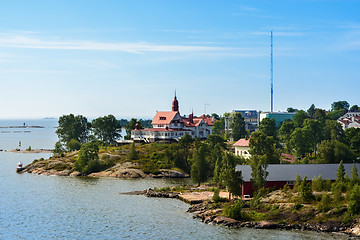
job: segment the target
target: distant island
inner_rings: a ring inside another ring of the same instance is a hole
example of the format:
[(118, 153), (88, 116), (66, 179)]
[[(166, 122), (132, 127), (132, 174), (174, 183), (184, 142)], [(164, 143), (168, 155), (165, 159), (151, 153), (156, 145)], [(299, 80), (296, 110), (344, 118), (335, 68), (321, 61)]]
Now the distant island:
[(46, 128), (43, 126), (29, 125), (30, 126), (26, 125), (22, 125), (24, 126), (0, 126), (0, 128)]

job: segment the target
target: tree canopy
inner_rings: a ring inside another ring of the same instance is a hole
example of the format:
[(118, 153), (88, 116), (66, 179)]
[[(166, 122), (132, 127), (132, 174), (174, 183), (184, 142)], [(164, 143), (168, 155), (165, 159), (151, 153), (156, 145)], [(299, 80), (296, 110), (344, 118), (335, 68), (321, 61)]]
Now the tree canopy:
[(236, 141), (243, 137), (245, 137), (246, 133), (245, 126), (245, 122), (243, 118), (241, 113), (237, 112), (232, 115), (230, 123), (231, 133), (232, 138), (233, 136), (234, 141)]
[(112, 144), (116, 143), (116, 139), (120, 138), (121, 136), (120, 131), (121, 133), (121, 127), (118, 123), (117, 119), (112, 115), (111, 115), (106, 116), (97, 118), (92, 121), (92, 130), (97, 138), (102, 141), (106, 144)]
[(87, 140), (89, 135), (90, 125), (87, 120), (87, 118), (81, 115), (74, 116), (73, 114), (68, 114), (70, 115), (64, 115), (59, 118), (58, 125), (56, 132), (61, 142), (65, 143), (65, 144), (71, 140), (71, 139), (75, 139), (81, 143), (85, 143)]

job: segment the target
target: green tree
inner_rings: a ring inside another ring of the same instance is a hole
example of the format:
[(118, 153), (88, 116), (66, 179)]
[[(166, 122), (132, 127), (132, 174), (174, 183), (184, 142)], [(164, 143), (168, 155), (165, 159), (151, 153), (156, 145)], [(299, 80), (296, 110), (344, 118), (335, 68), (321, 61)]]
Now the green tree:
[(81, 144), (78, 140), (74, 139), (72, 139), (66, 143), (66, 146), (68, 151), (72, 151), (79, 150), (81, 146)]
[(355, 186), (353, 185), (358, 184), (360, 183), (360, 181), (357, 168), (356, 167), (355, 163), (354, 162), (351, 170), (351, 175), (350, 182), (351, 186)]
[(246, 133), (245, 127), (245, 123), (244, 118), (243, 118), (241, 113), (237, 112), (236, 112), (232, 115), (230, 123), (231, 133), (232, 138), (236, 141), (243, 137), (245, 137)]
[(360, 109), (358, 105), (353, 105), (350, 109), (349, 111), (352, 112), (359, 112), (360, 110), (358, 109)]
[(323, 193), (320, 201), (317, 205), (317, 210), (321, 212), (326, 212), (330, 210), (331, 208), (331, 200), (330, 196), (326, 193)]
[(348, 206), (348, 211), (352, 216), (356, 215), (360, 213), (360, 189), (359, 185), (356, 184), (354, 187), (350, 196), (350, 200)]
[(90, 142), (82, 145), (79, 152), (78, 156), (74, 164), (74, 169), (82, 173), (83, 175), (87, 175), (91, 173), (96, 172), (100, 170), (100, 164), (98, 154), (99, 149), (97, 145), (98, 144), (92, 143), (94, 142)]
[(317, 147), (320, 143), (323, 137), (323, 123), (318, 120), (309, 119), (305, 119), (304, 124), (303, 122), (304, 127), (303, 127), (306, 132), (308, 132), (309, 136), (309, 143), (312, 147), (312, 149), (315, 153), (315, 155), (317, 151)]
[(300, 110), (294, 115), (293, 120), (295, 128), (302, 127), (303, 127), (303, 124), (304, 120), (308, 118), (308, 114), (304, 111), (302, 110)]
[(191, 178), (193, 182), (198, 184), (199, 185), (207, 180), (208, 176), (209, 169), (209, 165), (207, 161), (206, 160), (206, 147), (202, 144), (199, 148), (194, 150), (192, 157), (191, 176)]
[(56, 154), (61, 154), (65, 152), (65, 150), (61, 142), (59, 141), (58, 140), (55, 144), (53, 152)]
[(221, 172), (221, 177), (222, 181), (226, 187), (229, 192), (229, 199), (231, 199), (231, 194), (235, 195), (236, 196), (241, 196), (241, 189), (242, 179), (241, 172), (237, 172), (235, 168), (236, 166), (235, 156), (233, 154), (226, 152), (224, 152), (223, 157), (223, 161)]
[(323, 191), (325, 188), (325, 181), (323, 180), (321, 175), (320, 175), (316, 178), (315, 176), (312, 180), (312, 184), (311, 184), (313, 192), (314, 191), (320, 192)]
[(304, 176), (304, 178), (301, 183), (300, 185), (300, 189), (299, 194), (303, 202), (309, 202), (314, 199), (314, 197), (310, 183), (307, 182), (307, 176)]
[(131, 119), (128, 125), (125, 126), (125, 129), (127, 134), (128, 135), (124, 136), (124, 139), (129, 140), (131, 139), (131, 131), (135, 129), (136, 124), (138, 124), (140, 129), (142, 129), (143, 128), (141, 124), (141, 123), (140, 119), (139, 121), (135, 118), (131, 118)]
[(266, 134), (265, 135), (269, 136), (273, 136), (274, 138), (274, 140), (277, 136), (277, 132), (276, 128), (275, 121), (274, 119), (266, 118), (264, 118), (260, 123), (259, 127), (259, 131), (260, 131)]
[(358, 158), (360, 155), (360, 128), (347, 128), (345, 131), (345, 141), (346, 143), (349, 147), (357, 156)]
[(345, 110), (341, 109), (337, 110), (331, 111), (326, 114), (326, 117), (331, 120), (336, 120), (342, 116), (344, 115)]
[(109, 116), (100, 117), (92, 121), (92, 130), (97, 138), (102, 141), (106, 144), (115, 144), (117, 139), (121, 137), (121, 128), (116, 118), (112, 115), (107, 115)]
[(225, 118), (223, 117), (221, 118), (217, 121), (214, 122), (213, 130), (213, 134), (215, 134), (223, 136), (225, 133)]
[(58, 125), (56, 132), (61, 142), (65, 143), (65, 144), (71, 140), (71, 139), (75, 139), (81, 143), (85, 143), (87, 140), (89, 133), (90, 125), (91, 124), (87, 122), (87, 118), (81, 115), (74, 116), (73, 114), (68, 114), (70, 115), (64, 115), (59, 118)]
[(255, 132), (253, 132), (249, 141), (249, 145), (250, 149), (249, 151), (252, 156), (256, 156), (265, 159), (267, 165), (268, 164), (273, 164), (280, 163), (280, 151), (276, 148), (277, 144), (277, 143), (274, 139), (274, 137), (265, 135), (263, 132), (259, 131)]
[(336, 121), (332, 120), (326, 120), (325, 123), (323, 131), (323, 139), (326, 140), (337, 140), (341, 142), (343, 142), (343, 141), (345, 137), (344, 131), (340, 123)]
[(296, 128), (292, 133), (290, 137), (291, 137), (290, 142), (291, 147), (296, 150), (296, 155), (300, 157), (304, 157), (307, 153), (311, 152), (311, 145), (312, 145), (310, 141), (311, 137), (309, 130), (304, 128)]
[(128, 154), (128, 158), (131, 160), (137, 160), (138, 158), (138, 151), (136, 149), (135, 143), (133, 142), (130, 147), (129, 153)]
[(292, 113), (296, 112), (299, 110), (291, 107), (288, 107), (287, 110), (287, 112)]
[(291, 135), (295, 128), (294, 127), (293, 121), (288, 119), (284, 121), (279, 130), (279, 134), (280, 138), (286, 145), (287, 150), (289, 151), (290, 149), (290, 143)]
[(323, 109), (317, 109), (319, 108), (315, 109), (315, 112), (313, 117), (317, 120), (322, 121), (320, 122), (324, 122), (326, 118), (326, 111)]
[(345, 169), (343, 163), (343, 161), (341, 160), (338, 167), (337, 172), (336, 182), (339, 183), (343, 183), (345, 179), (345, 173), (346, 175)]
[(340, 142), (336, 140), (325, 140), (323, 141), (322, 141), (318, 148), (318, 158), (320, 163), (338, 163), (342, 160), (347, 163), (352, 163), (355, 159), (355, 157), (353, 153), (345, 144)]
[(314, 116), (316, 109), (314, 104), (313, 103), (307, 111), (308, 115), (312, 117), (314, 117)]
[(347, 101), (336, 101), (338, 102), (333, 102), (331, 106), (332, 111), (341, 110), (349, 110), (350, 105), (349, 104)]
[(251, 162), (250, 164), (252, 172), (251, 173), (251, 181), (254, 186), (255, 190), (257, 191), (264, 187), (266, 183), (266, 179), (268, 175), (268, 173), (266, 170), (268, 165), (267, 162), (266, 157), (263, 155), (252, 155), (251, 158)]

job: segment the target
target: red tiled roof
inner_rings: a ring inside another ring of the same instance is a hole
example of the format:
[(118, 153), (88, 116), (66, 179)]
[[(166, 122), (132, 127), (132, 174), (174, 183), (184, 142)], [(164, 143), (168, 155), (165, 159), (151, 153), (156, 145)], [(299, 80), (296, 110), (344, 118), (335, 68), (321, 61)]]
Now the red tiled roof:
[(168, 128), (170, 129), (162, 128), (146, 128), (148, 129), (133, 130), (134, 131), (140, 131), (155, 132), (170, 132), (185, 131), (190, 131), (192, 130), (184, 129), (172, 129)]
[(212, 126), (214, 125), (211, 118), (209, 118), (206, 116), (203, 115), (199, 117), (193, 117), (193, 121), (191, 122), (190, 123), (190, 118), (182, 118), (184, 123), (186, 127), (191, 127), (198, 126), (201, 122), (203, 119), (204, 121), (208, 126)]
[(241, 146), (248, 147), (249, 145), (249, 140), (247, 139), (242, 139), (238, 140), (235, 144), (234, 142), (233, 146)]
[(173, 120), (175, 116), (178, 112), (176, 111), (164, 111), (160, 112), (157, 112), (154, 118), (153, 119), (151, 124), (154, 124), (159, 125), (157, 124), (169, 125), (172, 120)]

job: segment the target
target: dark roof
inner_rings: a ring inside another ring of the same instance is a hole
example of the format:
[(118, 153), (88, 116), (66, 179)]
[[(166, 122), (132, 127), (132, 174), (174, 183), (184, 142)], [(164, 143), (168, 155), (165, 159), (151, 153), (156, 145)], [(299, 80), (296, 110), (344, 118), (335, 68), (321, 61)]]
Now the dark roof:
[(234, 112), (239, 113), (241, 113), (243, 118), (245, 119), (246, 118), (257, 118), (258, 116), (258, 112), (255, 110), (234, 110)]
[[(302, 179), (306, 176), (309, 181), (314, 177), (321, 175), (324, 180), (330, 179), (331, 180), (335, 180), (339, 164), (269, 164), (266, 170), (269, 174), (266, 181), (295, 181), (297, 173)], [(251, 169), (250, 165), (237, 165), (236, 170), (242, 172), (242, 176), (244, 181), (248, 182), (251, 178)], [(353, 164), (344, 164), (345, 171), (350, 178), (351, 175), (351, 171)], [(360, 164), (356, 164), (356, 167), (360, 174)]]

